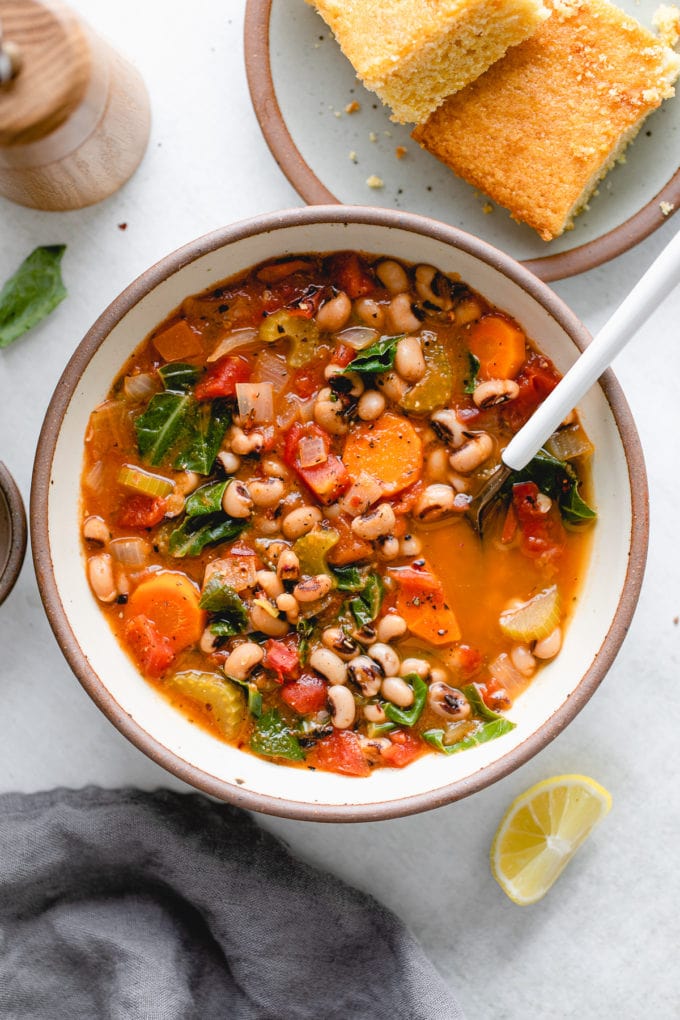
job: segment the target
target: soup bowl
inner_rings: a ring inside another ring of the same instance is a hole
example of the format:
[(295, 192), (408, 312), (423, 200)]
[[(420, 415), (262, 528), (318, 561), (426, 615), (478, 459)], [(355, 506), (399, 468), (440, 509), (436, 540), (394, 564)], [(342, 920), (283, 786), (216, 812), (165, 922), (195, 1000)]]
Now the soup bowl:
[(577, 606), (558, 657), (544, 666), (507, 714), (517, 726), (504, 737), (455, 755), (426, 754), (403, 769), (380, 768), (364, 779), (279, 765), (228, 745), (192, 723), (143, 678), (115, 638), (88, 585), (81, 543), (80, 490), (83, 442), (91, 410), (104, 399), (121, 366), (144, 337), (188, 296), (266, 260), (291, 254), (353, 250), (430, 264), (459, 277), (499, 308), (509, 313), (563, 373), (590, 339), (586, 328), (549, 288), (511, 258), (470, 235), (425, 218), (384, 210), (335, 206), (285, 211), (227, 227), (190, 243), (146, 271), (107, 308), (76, 349), (56, 389), (45, 418), (35, 462), (31, 502), (31, 524), (34, 561), (45, 610), (66, 659), (86, 691), (119, 731), (165, 769), (205, 792), (249, 809), (295, 818), (340, 821), (374, 820), (430, 809), (471, 794), (509, 773), (544, 747), (575, 717), (604, 677), (627, 631), (639, 594), (647, 546), (647, 501), (645, 471), (638, 437), (621, 389), (608, 371), (580, 405), (581, 420), (594, 445), (593, 485), (599, 516)]

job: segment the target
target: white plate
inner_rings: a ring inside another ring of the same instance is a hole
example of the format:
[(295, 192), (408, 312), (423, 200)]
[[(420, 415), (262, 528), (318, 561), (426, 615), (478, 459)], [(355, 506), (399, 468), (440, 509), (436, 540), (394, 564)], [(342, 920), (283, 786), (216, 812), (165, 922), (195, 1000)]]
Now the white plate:
[[(246, 15), (246, 61), (252, 98), (261, 127), (279, 165), (301, 196), (311, 204), (339, 201), (348, 204), (374, 205), (420, 213), (468, 231), (525, 262), (544, 280), (561, 279), (602, 263), (636, 244), (664, 222), (661, 201), (680, 206), (680, 98), (667, 101), (646, 123), (626, 154), (626, 160), (607, 175), (588, 209), (578, 216), (573, 230), (546, 245), (529, 227), (515, 223), (504, 209), (495, 205), (490, 213), (488, 200), (411, 140), (409, 127), (393, 124), (377, 97), (363, 88), (325, 23), (305, 0), (248, 0)], [(620, 6), (649, 27), (659, 0), (621, 0)], [(383, 189), (370, 188), (365, 181), (374, 174), (385, 182)], [(360, 103), (361, 111), (348, 115), (344, 110), (354, 99)], [(408, 149), (404, 159), (396, 158), (396, 146)]]

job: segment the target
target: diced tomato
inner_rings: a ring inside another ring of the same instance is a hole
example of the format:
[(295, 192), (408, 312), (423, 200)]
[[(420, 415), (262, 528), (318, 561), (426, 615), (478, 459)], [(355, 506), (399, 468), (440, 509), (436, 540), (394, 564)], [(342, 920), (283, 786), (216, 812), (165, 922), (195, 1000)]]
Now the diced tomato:
[(527, 557), (549, 561), (558, 558), (563, 552), (566, 542), (566, 536), (558, 508), (554, 502), (547, 513), (542, 510), (537, 499), (539, 492), (538, 486), (533, 482), (524, 482), (513, 485), (512, 492), (512, 503), (521, 534), (521, 550)]
[(507, 692), (500, 682), (493, 677), (489, 677), (484, 683), (478, 685), (483, 700), (489, 709), (496, 711), (500, 711), (505, 710), (511, 707), (512, 702)]
[(137, 615), (128, 621), (124, 630), (124, 638), (139, 664), (140, 668), (146, 675), (157, 678), (168, 668), (175, 658), (175, 652), (171, 641), (168, 637), (161, 635), (153, 622), (145, 616)]
[(283, 682), (284, 678), (290, 679), (298, 676), (300, 665), (299, 654), (297, 648), (284, 642), (273, 639), (269, 639), (265, 644), (265, 654), (263, 662), (264, 667), (278, 673), (279, 681)]
[(308, 276), (296, 273), (268, 287), (263, 297), (263, 311), (268, 315), (280, 310), (285, 309), (292, 315), (308, 319), (312, 318), (318, 310), (324, 298), (329, 296), (330, 288), (311, 283)]
[(403, 491), (392, 501), (392, 507), (396, 515), (404, 515), (410, 513), (419, 497), (426, 487), (424, 481), (420, 480)]
[(483, 659), (481, 652), (475, 647), (465, 644), (460, 644), (452, 649), (446, 651), (446, 662), (456, 673), (458, 679), (467, 681), (472, 679), (479, 671), (482, 665)]
[(389, 734), (391, 746), (381, 752), (381, 761), (390, 766), (397, 768), (402, 768), (419, 756), (424, 749), (424, 745), (420, 738), (401, 729), (397, 729)]
[(250, 378), (252, 367), (248, 359), (240, 355), (226, 355), (209, 365), (206, 373), (195, 387), (194, 394), (197, 400), (209, 400), (234, 396), (236, 384), (242, 382), (247, 382)]
[[(323, 505), (333, 503), (352, 483), (348, 472), (340, 458), (330, 452), (330, 436), (314, 423), (303, 424), (296, 422), (291, 427), (286, 436), (284, 452), (284, 460), (292, 468)], [(323, 463), (305, 468), (300, 465), (299, 449), (300, 439), (318, 437), (323, 440), (328, 459)]]
[(502, 544), (509, 544), (513, 539), (517, 531), (517, 519), (515, 513), (513, 504), (509, 503), (506, 515), (501, 533), (500, 540)]
[(325, 385), (324, 372), (324, 362), (319, 360), (296, 370), (292, 376), (292, 387), (297, 395), (304, 399), (308, 399), (316, 393), (321, 388)]
[(122, 527), (139, 528), (151, 528), (158, 524), (165, 517), (166, 505), (166, 499), (159, 497), (153, 497), (135, 493), (127, 496), (122, 504), (118, 517), (119, 523)]
[(344, 291), (351, 300), (367, 295), (375, 289), (376, 284), (368, 266), (360, 256), (353, 252), (341, 252), (331, 257), (329, 264), (329, 273), (332, 280), (337, 289)]
[(307, 757), (307, 763), (320, 770), (354, 776), (365, 777), (370, 774), (370, 769), (361, 749), (357, 735), (349, 730), (339, 730), (335, 729), (331, 735), (320, 740), (310, 751)]
[(327, 562), (334, 566), (343, 566), (364, 561), (373, 557), (374, 553), (373, 547), (370, 542), (360, 538), (351, 529), (351, 518), (343, 514), (333, 520), (333, 529), (339, 533), (339, 541), (332, 547), (327, 556)]
[(355, 349), (348, 345), (340, 343), (333, 350), (331, 360), (334, 365), (339, 365), (343, 367), (346, 367), (353, 361), (357, 354)]
[(514, 431), (518, 430), (531, 416), (536, 409), (554, 388), (560, 380), (561, 376), (550, 360), (541, 355), (532, 354), (514, 381), (519, 385), (519, 392), (516, 398), (504, 405), (501, 412), (504, 419)]
[(298, 713), (302, 715), (318, 712), (326, 708), (327, 704), (327, 691), (328, 685), (326, 681), (318, 676), (310, 674), (302, 674), (299, 679), (285, 683), (281, 690), (281, 699)]

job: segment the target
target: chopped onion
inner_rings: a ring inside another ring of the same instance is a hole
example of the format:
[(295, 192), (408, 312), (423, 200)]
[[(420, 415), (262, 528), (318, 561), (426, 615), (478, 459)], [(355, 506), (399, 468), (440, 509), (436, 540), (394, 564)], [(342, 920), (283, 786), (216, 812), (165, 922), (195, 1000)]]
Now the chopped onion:
[(148, 543), (142, 539), (137, 537), (113, 539), (109, 544), (109, 548), (112, 555), (117, 562), (127, 567), (140, 567), (146, 564), (150, 551), (150, 547)]
[(252, 382), (271, 382), (276, 392), (282, 391), (289, 377), (289, 372), (285, 357), (269, 349), (264, 349), (257, 354), (255, 370), (252, 375)]
[(126, 376), (124, 380), (123, 387), (125, 398), (129, 401), (135, 403), (139, 403), (151, 397), (159, 389), (157, 377), (149, 373), (141, 373), (133, 375)]
[(362, 350), (368, 347), (378, 339), (379, 335), (378, 331), (370, 327), (360, 326), (351, 326), (336, 334), (337, 339), (339, 342), (347, 344), (357, 350)]
[(488, 668), (491, 675), (506, 691), (512, 699), (525, 688), (527, 681), (519, 672), (513, 664), (509, 656), (505, 653), (501, 653), (490, 664)]
[(301, 439), (298, 446), (298, 455), (301, 469), (311, 467), (327, 462), (328, 458), (325, 442), (321, 436), (307, 437)]
[(213, 362), (241, 347), (249, 345), (258, 337), (258, 330), (254, 328), (244, 328), (239, 330), (235, 330), (227, 334), (213, 351), (206, 359), (208, 363)]
[(236, 383), (235, 387), (238, 406), (239, 416), (246, 425), (268, 423), (273, 422), (273, 388), (271, 382), (262, 382), (258, 383)]
[(339, 501), (344, 511), (354, 518), (366, 512), (371, 505), (383, 496), (383, 489), (375, 478), (367, 472), (362, 472), (348, 491)]
[(94, 493), (99, 492), (103, 487), (104, 463), (102, 460), (97, 460), (84, 477), (84, 485)]

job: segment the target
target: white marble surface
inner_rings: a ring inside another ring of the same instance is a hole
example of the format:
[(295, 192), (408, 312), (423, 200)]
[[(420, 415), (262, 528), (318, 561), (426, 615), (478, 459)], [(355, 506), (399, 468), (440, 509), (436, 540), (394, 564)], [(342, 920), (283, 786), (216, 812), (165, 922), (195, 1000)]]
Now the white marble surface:
[[(678, 774), (680, 559), (678, 540), (678, 435), (680, 431), (680, 292), (674, 293), (615, 365), (638, 422), (649, 471), (652, 529), (647, 572), (638, 611), (620, 655), (597, 695), (559, 738), (519, 771), (469, 800), (426, 814), (388, 822), (348, 826), (261, 819), (300, 854), (376, 895), (403, 916), (455, 990), (471, 1020), (680, 1017), (678, 838), (680, 834)], [(182, 243), (227, 222), (299, 203), (266, 148), (250, 105), (242, 57), (243, 0), (195, 0), (190, 8), (176, 0), (158, 4), (74, 0), (74, 6), (138, 64), (150, 89), (154, 120), (150, 147), (138, 174), (121, 192), (96, 208), (67, 214), (42, 214), (0, 201), (0, 278), (4, 279), (36, 244), (67, 243), (64, 270), (70, 295), (49, 320), (0, 354), (0, 452), (28, 501), (32, 460), (44, 411), (64, 365), (83, 334), (110, 300), (143, 269)], [(124, 740), (93, 706), (68, 669), (44, 617), (29, 557), (15, 591), (0, 610), (0, 789), (32, 791), (57, 785), (180, 786)], [(612, 812), (541, 904), (521, 910), (508, 901), (490, 877), (487, 860), (492, 834), (507, 803), (534, 781), (563, 772), (584, 772), (606, 785), (615, 799)], [(554, 287), (595, 331), (679, 225), (673, 218), (656, 235), (614, 263)]]

